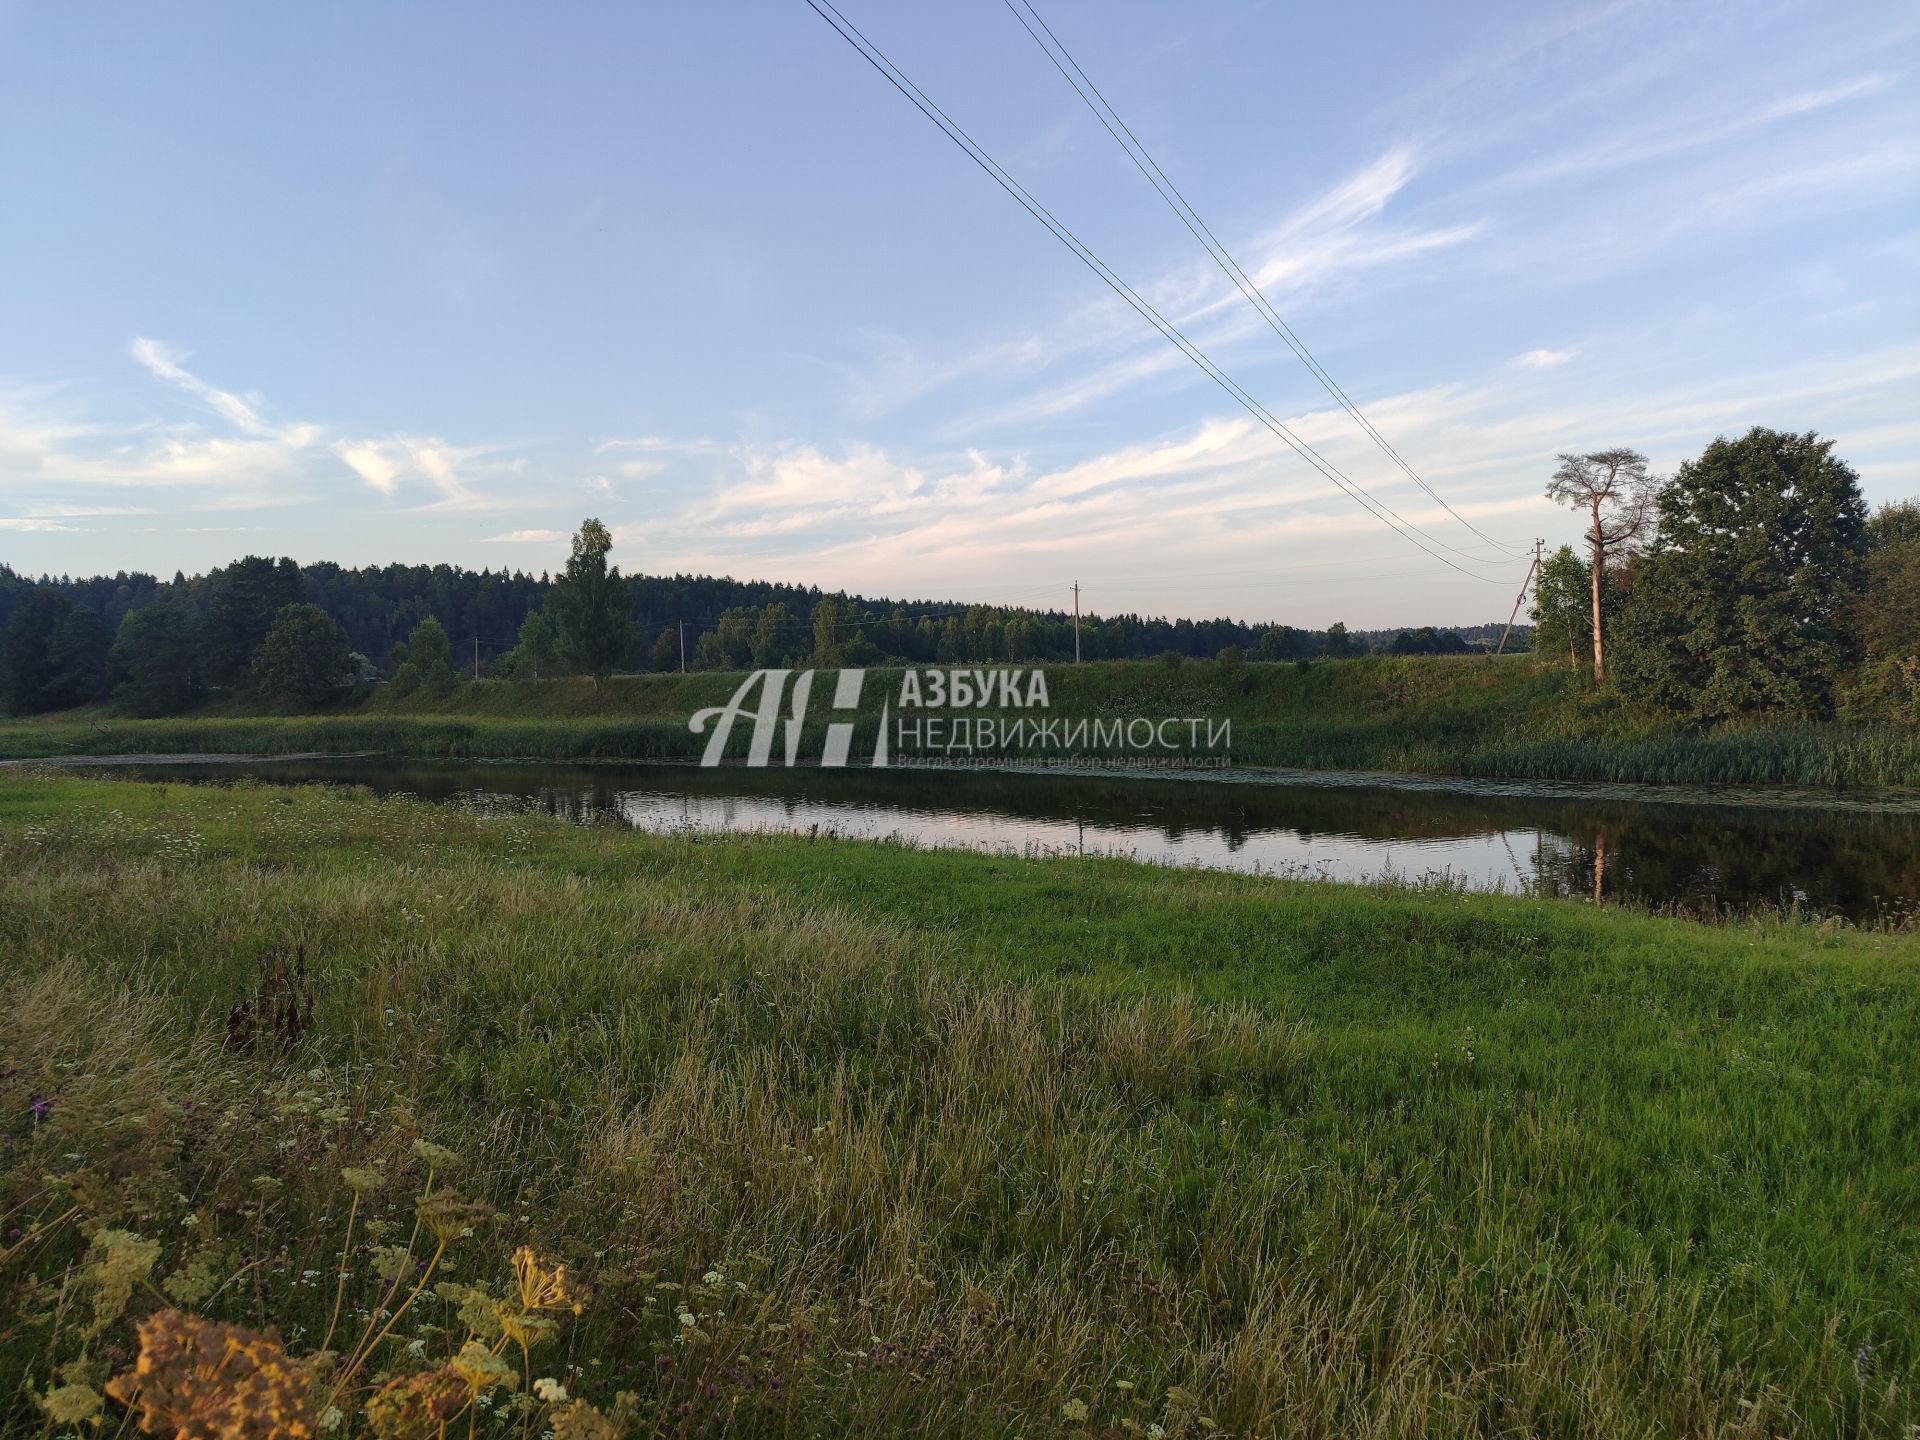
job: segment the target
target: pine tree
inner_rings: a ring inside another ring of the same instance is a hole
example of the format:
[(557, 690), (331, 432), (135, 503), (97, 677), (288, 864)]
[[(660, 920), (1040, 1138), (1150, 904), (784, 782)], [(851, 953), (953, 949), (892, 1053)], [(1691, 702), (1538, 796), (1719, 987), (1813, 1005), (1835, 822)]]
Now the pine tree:
[(1651, 521), (1658, 481), (1650, 474), (1646, 457), (1626, 447), (1580, 455), (1560, 454), (1560, 466), (1547, 485), (1547, 497), (1585, 511), (1588, 517), (1590, 616), (1594, 680), (1605, 680), (1605, 604), (1603, 591), (1610, 561), (1642, 539)]
[(190, 706), (199, 691), (197, 623), (183, 601), (169, 599), (127, 614), (119, 625), (108, 660), (115, 705), (141, 717), (176, 713)]
[(64, 595), (51, 587), (35, 586), (16, 596), (4, 633), (0, 633), (0, 701), (11, 714), (28, 714), (51, 708), (45, 688), (54, 675), (49, 650), (49, 637), (73, 607)]

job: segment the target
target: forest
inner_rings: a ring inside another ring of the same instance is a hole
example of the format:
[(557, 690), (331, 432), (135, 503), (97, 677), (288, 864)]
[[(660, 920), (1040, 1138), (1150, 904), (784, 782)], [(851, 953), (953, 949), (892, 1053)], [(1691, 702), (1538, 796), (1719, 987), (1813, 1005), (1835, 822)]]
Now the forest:
[[(1492, 648), (1501, 625), (1371, 632), (1118, 614), (873, 599), (801, 586), (690, 575), (624, 576), (611, 562), (612, 532), (586, 520), (559, 575), (400, 564), (355, 568), (250, 555), (200, 576), (26, 577), (0, 564), (0, 706), (26, 715), (107, 701), (129, 715), (172, 715), (223, 692), (305, 709), (321, 708), (381, 686), (445, 694), (464, 679), (816, 666), (1178, 658), (1301, 663), (1369, 654), (1463, 654)], [(1856, 475), (1820, 437), (1756, 429), (1737, 440), (1719, 439), (1668, 479), (1650, 474), (1644, 457), (1627, 448), (1563, 457), (1547, 493), (1583, 514), (1585, 556), (1564, 545), (1540, 565), (1529, 626), (1517, 627), (1506, 648), (1533, 650), (1539, 662), (1591, 669), (1595, 689), (1650, 712), (1713, 723), (1760, 715), (1920, 724), (1920, 503), (1907, 500), (1869, 516)]]

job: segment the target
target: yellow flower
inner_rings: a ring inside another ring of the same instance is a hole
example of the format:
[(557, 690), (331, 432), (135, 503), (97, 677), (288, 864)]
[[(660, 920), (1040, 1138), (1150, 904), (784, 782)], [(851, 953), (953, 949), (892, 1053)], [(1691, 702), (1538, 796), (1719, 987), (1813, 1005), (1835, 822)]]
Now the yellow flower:
[(508, 1303), (496, 1303), (494, 1310), (503, 1333), (522, 1348), (529, 1351), (550, 1336), (554, 1329), (554, 1322), (531, 1312), (516, 1313)]
[(466, 1200), (451, 1192), (439, 1191), (418, 1201), (417, 1212), (420, 1220), (441, 1244), (449, 1243), (487, 1218), (491, 1211), (485, 1204)]
[(138, 1326), (141, 1348), (136, 1367), (108, 1382), (107, 1394), (119, 1404), (138, 1409), (138, 1428), (149, 1434), (192, 1437), (196, 1440), (313, 1440), (316, 1424), (310, 1401), (310, 1373), (305, 1366), (288, 1358), (276, 1338), (236, 1326), (205, 1321), (170, 1309), (149, 1316)]
[(41, 1397), (39, 1403), (53, 1424), (96, 1423), (103, 1406), (102, 1396), (90, 1386), (69, 1383), (51, 1390)]
[(96, 1288), (93, 1323), (86, 1333), (90, 1336), (98, 1334), (123, 1313), (135, 1284), (147, 1279), (160, 1254), (160, 1244), (123, 1230), (101, 1230), (92, 1237), (91, 1250), (97, 1256), (89, 1274)]
[(522, 1308), (529, 1311), (548, 1310), (570, 1310), (577, 1316), (583, 1312), (586, 1292), (568, 1273), (566, 1265), (556, 1265), (550, 1272), (542, 1267), (535, 1253), (530, 1247), (520, 1246), (512, 1259), (520, 1289)]
[(494, 1311), (495, 1301), (481, 1286), (469, 1286), (449, 1281), (436, 1286), (435, 1292), (440, 1298), (457, 1307), (458, 1318), (472, 1335), (489, 1340), (496, 1338), (502, 1333), (499, 1320)]
[(555, 1440), (619, 1440), (627, 1427), (617, 1418), (603, 1413), (584, 1400), (574, 1400), (564, 1408), (553, 1413), (550, 1417)]
[(440, 1435), (443, 1426), (469, 1404), (472, 1393), (466, 1382), (449, 1368), (390, 1379), (366, 1401), (364, 1409), (370, 1426), (378, 1440), (429, 1440)]
[(447, 1367), (464, 1381), (475, 1397), (500, 1385), (512, 1390), (518, 1386), (518, 1374), (503, 1358), (478, 1341), (468, 1340)]

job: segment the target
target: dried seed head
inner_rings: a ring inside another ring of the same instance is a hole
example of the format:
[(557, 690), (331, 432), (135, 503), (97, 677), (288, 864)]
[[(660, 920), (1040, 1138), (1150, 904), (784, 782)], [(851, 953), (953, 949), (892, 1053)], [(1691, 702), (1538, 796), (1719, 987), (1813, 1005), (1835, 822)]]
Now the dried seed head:
[(411, 1148), (414, 1155), (436, 1171), (443, 1171), (457, 1167), (460, 1162), (458, 1155), (453, 1151), (443, 1146), (422, 1138), (413, 1141)]
[(565, 1265), (556, 1265), (550, 1271), (541, 1265), (536, 1254), (530, 1247), (522, 1246), (515, 1251), (512, 1262), (519, 1284), (522, 1308), (531, 1311), (549, 1310), (553, 1311), (568, 1310), (577, 1316), (583, 1312), (587, 1291), (575, 1278), (569, 1275)]
[(492, 1212), (489, 1207), (479, 1202), (469, 1201), (449, 1191), (437, 1191), (419, 1201), (417, 1211), (421, 1223), (443, 1244), (449, 1243), (488, 1218)]
[(118, 1403), (136, 1409), (139, 1428), (147, 1434), (200, 1437), (209, 1440), (311, 1440), (317, 1427), (310, 1400), (309, 1368), (289, 1358), (275, 1337), (236, 1326), (209, 1322), (169, 1309), (150, 1315), (138, 1326), (141, 1349), (136, 1368), (109, 1381), (106, 1393)]

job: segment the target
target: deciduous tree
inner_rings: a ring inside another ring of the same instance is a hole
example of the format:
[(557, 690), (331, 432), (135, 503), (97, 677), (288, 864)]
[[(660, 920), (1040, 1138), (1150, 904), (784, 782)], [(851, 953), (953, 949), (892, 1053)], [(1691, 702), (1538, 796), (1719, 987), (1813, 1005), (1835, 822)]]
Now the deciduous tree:
[(346, 632), (317, 606), (303, 602), (284, 606), (273, 618), (272, 624), (253, 657), (250, 669), (255, 682), (267, 696), (294, 704), (314, 706), (333, 698), (354, 678), (355, 672)]
[(555, 581), (546, 603), (557, 630), (560, 650), (569, 662), (593, 677), (597, 684), (625, 659), (633, 644), (635, 626), (630, 585), (607, 561), (613, 538), (599, 519), (588, 518), (573, 537), (572, 550), (565, 572)]
[(1668, 711), (1707, 720), (1770, 711), (1817, 717), (1830, 711), (1836, 678), (1859, 656), (1849, 620), (1863, 581), (1865, 510), (1854, 471), (1832, 454), (1832, 441), (1756, 427), (1738, 440), (1717, 439), (1697, 460), (1686, 463), (1660, 497), (1658, 535), (1637, 566), (1633, 593), (1621, 617), (1621, 688)]

